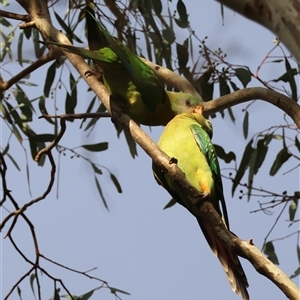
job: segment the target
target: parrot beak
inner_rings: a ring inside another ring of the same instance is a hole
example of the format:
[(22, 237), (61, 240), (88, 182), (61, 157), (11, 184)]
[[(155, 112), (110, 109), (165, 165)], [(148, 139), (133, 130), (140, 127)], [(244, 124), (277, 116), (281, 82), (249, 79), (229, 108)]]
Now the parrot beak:
[(193, 113), (198, 113), (202, 115), (203, 115), (204, 110), (203, 106), (196, 106), (193, 111)]

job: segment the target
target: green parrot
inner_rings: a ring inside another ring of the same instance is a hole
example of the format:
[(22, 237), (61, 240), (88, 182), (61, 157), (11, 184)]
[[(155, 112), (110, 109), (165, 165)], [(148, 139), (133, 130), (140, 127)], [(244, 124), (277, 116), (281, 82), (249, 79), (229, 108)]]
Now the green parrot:
[(152, 69), (146, 64), (125, 45), (120, 41), (112, 36), (101, 22), (96, 19), (91, 2), (86, 8), (86, 18), (89, 46), (91, 50), (52, 42), (47, 42), (44, 44), (53, 44), (60, 47), (64, 50), (92, 60), (96, 66), (96, 72), (100, 67), (102, 70), (103, 82), (121, 109), (131, 117), (136, 123), (152, 126), (166, 125), (176, 114), (184, 112), (191, 112), (196, 106), (203, 105), (203, 100), (186, 93), (166, 91), (163, 84)]
[[(167, 124), (159, 140), (158, 145), (162, 151), (171, 157), (177, 159), (178, 166), (185, 174), (188, 181), (203, 194), (208, 196), (211, 203), (220, 216), (222, 216), (220, 202), (223, 213), (223, 219), (226, 226), (229, 229), (228, 217), (225, 200), (223, 194), (223, 188), (219, 165), (214, 147), (210, 138), (212, 135), (212, 126), (210, 121), (204, 118), (202, 114), (196, 110), (191, 113), (183, 113), (176, 116)], [(247, 279), (239, 260), (236, 254), (230, 248), (229, 250), (219, 237), (214, 235), (207, 224), (197, 214), (197, 208), (186, 199), (184, 194), (177, 186), (173, 185), (168, 176), (168, 173), (164, 172), (153, 162), (152, 166), (154, 175), (157, 182), (165, 188), (173, 198), (177, 202), (189, 210), (196, 218), (207, 241), (213, 252), (218, 258), (227, 276), (233, 291), (239, 295), (245, 300), (250, 299), (247, 290), (248, 284)]]

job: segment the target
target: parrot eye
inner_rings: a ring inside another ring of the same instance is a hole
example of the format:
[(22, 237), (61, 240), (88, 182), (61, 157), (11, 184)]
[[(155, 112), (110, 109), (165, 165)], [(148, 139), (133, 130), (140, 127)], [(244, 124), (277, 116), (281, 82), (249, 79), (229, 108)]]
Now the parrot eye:
[(186, 105), (186, 106), (190, 107), (191, 105), (191, 101), (189, 99), (185, 101)]

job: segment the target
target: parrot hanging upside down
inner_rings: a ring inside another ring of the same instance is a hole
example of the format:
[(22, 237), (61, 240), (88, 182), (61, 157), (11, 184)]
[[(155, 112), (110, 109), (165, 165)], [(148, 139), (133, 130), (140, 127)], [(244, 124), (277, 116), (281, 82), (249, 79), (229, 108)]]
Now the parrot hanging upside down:
[[(223, 187), (220, 169), (215, 150), (210, 138), (212, 135), (212, 127), (211, 122), (203, 117), (201, 108), (199, 113), (197, 108), (191, 113), (183, 113), (176, 116), (167, 124), (159, 140), (158, 145), (167, 155), (177, 160), (178, 167), (182, 170), (189, 182), (196, 188), (205, 195), (208, 195), (209, 200), (219, 215), (222, 216), (219, 201), (221, 204), (225, 224), (229, 231), (229, 224), (225, 200), (223, 194)], [(211, 231), (208, 225), (198, 215), (196, 206), (192, 205), (185, 197), (185, 195), (177, 186), (173, 185), (167, 173), (163, 173), (159, 167), (153, 162), (152, 166), (154, 175), (157, 182), (165, 188), (173, 198), (177, 202), (189, 210), (196, 218), (200, 226), (205, 237), (213, 252), (218, 258), (227, 276), (233, 291), (239, 295), (245, 300), (250, 299), (247, 290), (248, 284), (247, 279), (239, 260), (237, 256), (232, 250), (227, 248), (223, 241)]]
[(187, 112), (192, 112), (195, 107), (203, 105), (203, 100), (187, 93), (173, 92), (165, 90), (163, 83), (159, 80), (155, 72), (136, 55), (125, 45), (110, 34), (102, 23), (95, 18), (95, 14), (91, 3), (86, 6), (86, 19), (88, 35), (88, 39), (90, 50), (63, 44), (52, 42), (45, 42), (45, 44), (52, 44), (62, 48), (64, 50), (92, 60), (94, 64), (102, 69), (103, 81), (105, 85), (121, 109), (131, 117), (136, 123), (152, 126), (166, 125), (176, 114)]

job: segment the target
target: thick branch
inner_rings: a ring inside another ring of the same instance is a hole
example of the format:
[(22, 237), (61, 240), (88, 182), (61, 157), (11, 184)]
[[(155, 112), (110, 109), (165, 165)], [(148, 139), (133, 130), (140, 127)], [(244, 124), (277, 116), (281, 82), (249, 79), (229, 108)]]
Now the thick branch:
[(219, 2), (248, 18), (264, 26), (273, 32), (287, 47), (296, 59), (300, 63), (300, 21), (299, 23), (300, 15), (300, 4), (299, 0), (243, 0), (235, 1), (237, 0), (216, 0)]
[(272, 90), (260, 87), (256, 87), (254, 88), (246, 88), (207, 102), (204, 104), (204, 108), (205, 112), (209, 115), (232, 106), (245, 102), (252, 100), (262, 100), (272, 104), (283, 110), (287, 114), (291, 117), (300, 129), (300, 107), (295, 101), (288, 97)]

